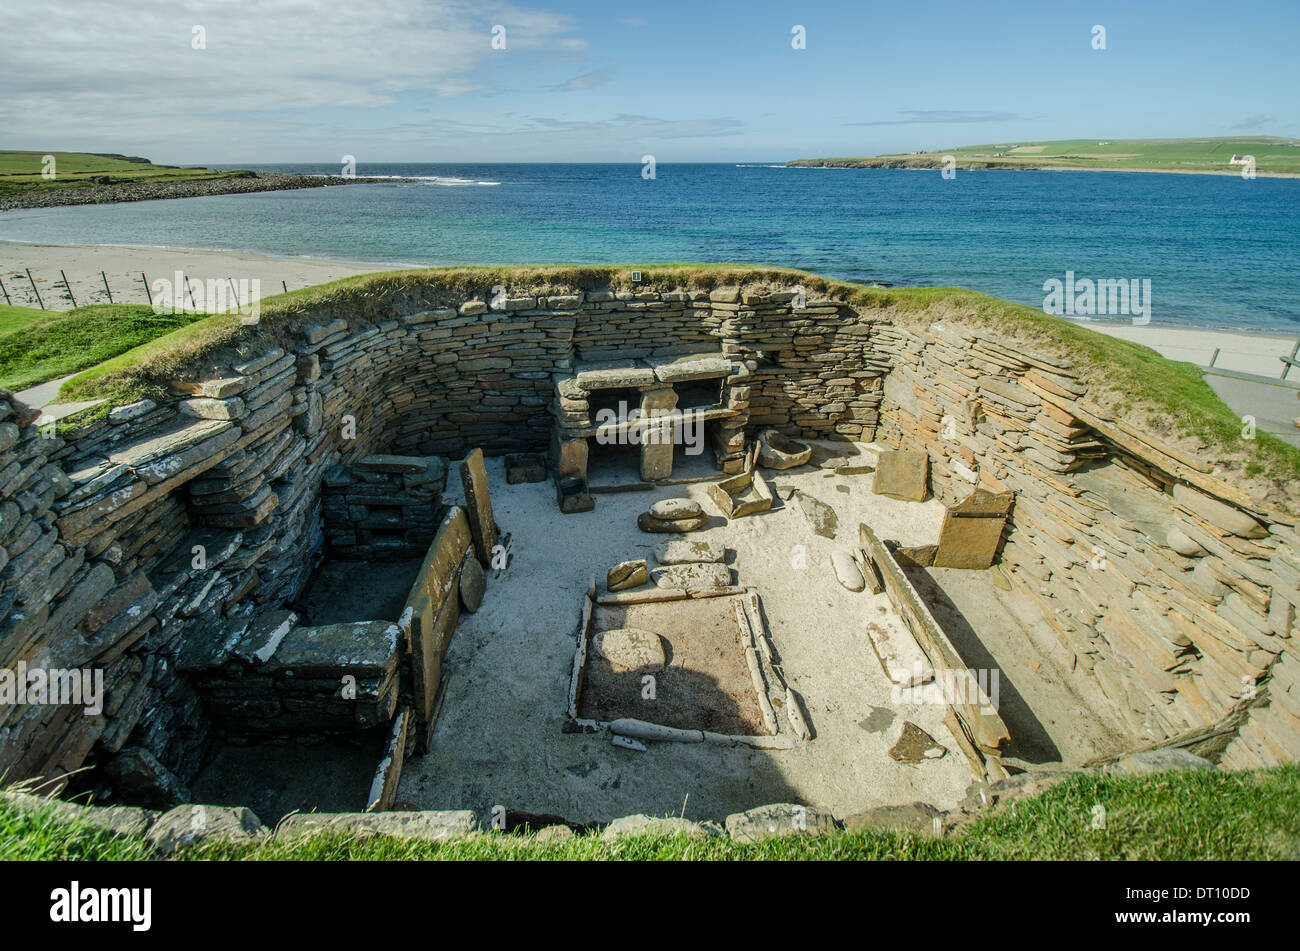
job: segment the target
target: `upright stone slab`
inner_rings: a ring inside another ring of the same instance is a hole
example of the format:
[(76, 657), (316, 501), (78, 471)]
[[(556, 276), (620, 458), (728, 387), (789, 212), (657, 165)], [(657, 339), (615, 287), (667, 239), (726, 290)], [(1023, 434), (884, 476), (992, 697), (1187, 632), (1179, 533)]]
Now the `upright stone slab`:
[(996, 555), (1006, 521), (1011, 509), (1013, 498), (1011, 493), (993, 493), (979, 488), (971, 496), (946, 510), (933, 563), (935, 567), (985, 569), (991, 566)]
[(413, 697), (417, 716), (421, 723), (427, 723), (432, 712), (441, 676), (441, 663), (459, 618), (460, 600), (458, 588), (460, 566), (472, 544), (469, 521), (464, 509), (455, 505), (445, 518), (421, 568), (407, 602), (407, 622), (411, 654)]
[(672, 473), (674, 450), (674, 431), (672, 426), (661, 422), (652, 426), (647, 426), (642, 432), (643, 443), (641, 452), (640, 471), (641, 478), (646, 481), (655, 481), (669, 478)]
[(873, 493), (908, 501), (925, 501), (928, 495), (929, 458), (925, 450), (890, 450), (879, 454), (873, 488)]
[(460, 475), (466, 498), (470, 529), (477, 558), (484, 569), (490, 566), (492, 550), (497, 543), (498, 534), (493, 515), (483, 454), (481, 449), (474, 449), (460, 466)]

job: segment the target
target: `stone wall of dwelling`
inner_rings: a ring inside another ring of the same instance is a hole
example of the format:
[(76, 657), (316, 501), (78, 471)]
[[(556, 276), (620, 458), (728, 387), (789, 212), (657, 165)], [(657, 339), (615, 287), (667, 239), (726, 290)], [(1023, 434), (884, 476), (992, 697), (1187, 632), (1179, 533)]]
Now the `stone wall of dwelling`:
[(885, 387), (879, 437), (885, 442), (929, 451), (935, 495), (952, 504), (979, 487), (1016, 493), (998, 572), (1040, 606), (1044, 618), (1111, 701), (1110, 717), (1128, 735), (1158, 745), (1245, 720), (1222, 757), (1229, 766), (1252, 766), (1300, 756), (1300, 641), (1296, 636), (1296, 608), (1300, 603), (1300, 560), (1294, 519), (1262, 508), (1244, 493), (1210, 474), (1208, 466), (1107, 415), (1088, 399), (1088, 386), (1066, 362), (980, 331), (936, 324), (924, 332), (882, 327), (874, 339), (889, 343), (896, 357)]
[(325, 315), (284, 347), (250, 340), (226, 361), (173, 382), (173, 394), (114, 410), (108, 418), (48, 439), (31, 424), (34, 414), (6, 396), (0, 409), (0, 667), (103, 668), (107, 695), (103, 712), (87, 717), (80, 706), (0, 705), (0, 770), (12, 778), (61, 775), (87, 763), (109, 764), (128, 748), (135, 763), (145, 754), (184, 783), (199, 769), (212, 733), (194, 678), (177, 672), (177, 657), (237, 639), (254, 618), (277, 610), (296, 597), (321, 560), (324, 543), (321, 484), (328, 469), (381, 452), (459, 457), (478, 445), (491, 454), (547, 448), (555, 378), (571, 375), (575, 361), (720, 351), (769, 375), (756, 388), (764, 424), (810, 435), (871, 436), (884, 363), (872, 347), (873, 322), (840, 304), (811, 300), (805, 310), (794, 308), (794, 295), (695, 290), (665, 292), (592, 290), (540, 297), (522, 294), (489, 304), (486, 295), (436, 309), (395, 303), (379, 319)]
[[(876, 438), (928, 448), (937, 492), (954, 501), (976, 483), (1018, 494), (1001, 570), (1036, 601), (1083, 666), (1094, 672), (1132, 736), (1157, 740), (1217, 723), (1239, 706), (1247, 718), (1224, 760), (1239, 765), (1295, 754), (1300, 712), (1293, 627), (1300, 568), (1294, 523), (1258, 510), (1207, 475), (1088, 409), (1086, 383), (1054, 359), (1029, 355), (1019, 345), (953, 329), (914, 333), (838, 302), (732, 288), (632, 292), (590, 289), (560, 294), (448, 300), (446, 290), (430, 286), (426, 303), (390, 303), (378, 315), (326, 312), (300, 330), (250, 335), (235, 354), (174, 382), (175, 393), (131, 406), (57, 439), (41, 435), (25, 406), (0, 398), (0, 671), (19, 665), (105, 670), (105, 709), (90, 717), (80, 708), (0, 704), (0, 770), (10, 778), (57, 775), (87, 764), (109, 764), (126, 750), (147, 754), (184, 781), (195, 773), (209, 741), (209, 721), (193, 679), (175, 669), (181, 653), (228, 639), (251, 619), (282, 608), (297, 596), (325, 551), (321, 487), (327, 469), (380, 453), (460, 457), (476, 446), (491, 454), (548, 448), (555, 386), (579, 362), (717, 351), (749, 368), (749, 426), (809, 437)], [(1074, 470), (1096, 456), (1111, 459), (1103, 476)], [(1094, 546), (1107, 555), (1104, 571), (1087, 569)], [(1151, 525), (1144, 505), (1160, 513), (1161, 531)]]

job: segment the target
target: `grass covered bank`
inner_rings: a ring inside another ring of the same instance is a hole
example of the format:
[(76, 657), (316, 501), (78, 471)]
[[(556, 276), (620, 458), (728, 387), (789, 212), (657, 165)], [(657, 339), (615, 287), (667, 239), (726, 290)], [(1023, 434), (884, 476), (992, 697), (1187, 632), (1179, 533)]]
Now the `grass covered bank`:
[(86, 369), (194, 322), (204, 319), (207, 315), (191, 313), (157, 314), (147, 305), (105, 304), (85, 306), (66, 312), (18, 307), (0, 306), (0, 387), (19, 390)]
[[(211, 842), (180, 851), (173, 860), (306, 860), (651, 860), (941, 860), (1294, 860), (1300, 857), (1300, 765), (1290, 764), (1265, 770), (1238, 772), (1192, 770), (1132, 776), (1078, 775), (1034, 797), (1002, 804), (941, 838), (873, 829), (771, 839), (745, 845), (721, 836), (702, 841), (681, 837), (632, 836), (608, 843), (595, 831), (556, 841), (538, 841), (534, 835), (479, 833), (448, 843), (407, 841), (381, 836), (320, 835), (294, 840), (269, 839), (252, 846)], [(0, 860), (138, 860), (154, 857), (145, 841), (61, 822), (48, 815), (25, 813), (0, 800)], [(1094, 828), (1099, 807), (1104, 810), (1104, 827)]]

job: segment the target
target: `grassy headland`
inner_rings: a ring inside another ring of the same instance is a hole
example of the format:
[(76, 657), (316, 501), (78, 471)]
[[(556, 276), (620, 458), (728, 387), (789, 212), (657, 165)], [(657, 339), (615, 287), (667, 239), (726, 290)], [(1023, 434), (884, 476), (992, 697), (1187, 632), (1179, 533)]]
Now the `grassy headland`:
[[(248, 170), (222, 170), (156, 165), (145, 158), (93, 153), (22, 151), (0, 151), (0, 210), (76, 204), (90, 204), (317, 187), (329, 184), (350, 184), (374, 181), (369, 179), (275, 174)], [(52, 167), (53, 178), (43, 174)]]
[(954, 157), (957, 169), (1038, 169), (1132, 171), (1188, 173), (1240, 174), (1243, 166), (1231, 164), (1233, 156), (1253, 155), (1257, 176), (1300, 176), (1300, 139), (1255, 136), (1213, 138), (1020, 141), (897, 154), (858, 157), (801, 159), (785, 163), (792, 167), (897, 168), (943, 168), (946, 155)]

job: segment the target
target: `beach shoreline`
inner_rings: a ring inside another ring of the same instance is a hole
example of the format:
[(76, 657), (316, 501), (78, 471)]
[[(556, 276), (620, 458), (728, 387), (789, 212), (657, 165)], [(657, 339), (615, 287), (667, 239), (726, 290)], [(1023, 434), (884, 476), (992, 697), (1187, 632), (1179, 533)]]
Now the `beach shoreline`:
[[(37, 292), (46, 310), (66, 310), (72, 307), (61, 275), (66, 274), (76, 305), (107, 303), (106, 280), (114, 303), (150, 303), (143, 279), (175, 281), (178, 272), (193, 283), (258, 281), (262, 298), (361, 274), (429, 266), (410, 262), (371, 262), (241, 251), (107, 245), (56, 245), (0, 240), (0, 278), (13, 306), (38, 307)], [(1181, 327), (1092, 320), (1074, 322), (1094, 330), (1147, 346), (1169, 358), (1206, 366), (1213, 360), (1215, 368), (1278, 379), (1284, 366), (1279, 357), (1290, 355), (1300, 336), (1279, 331), (1252, 331)], [(1300, 383), (1300, 370), (1291, 370), (1288, 382)], [(29, 269), (37, 287), (34, 293), (26, 273)]]

